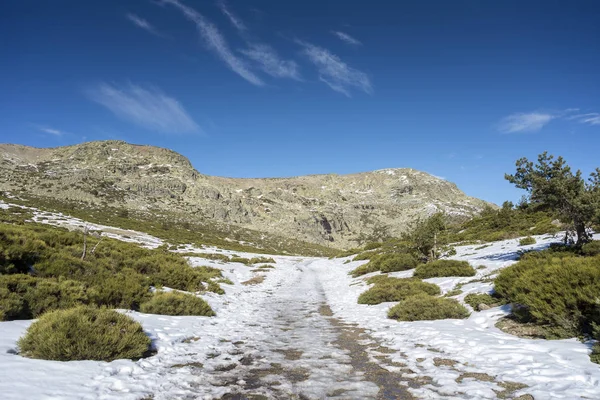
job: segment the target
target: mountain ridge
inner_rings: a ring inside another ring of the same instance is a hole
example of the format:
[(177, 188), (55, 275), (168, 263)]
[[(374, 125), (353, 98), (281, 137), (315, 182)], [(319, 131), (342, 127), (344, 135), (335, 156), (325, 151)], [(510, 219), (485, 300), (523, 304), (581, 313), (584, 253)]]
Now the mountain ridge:
[(242, 227), (279, 236), (342, 249), (401, 234), (416, 219), (441, 210), (453, 216), (466, 218), (479, 212), (488, 203), (465, 195), (455, 184), (411, 168), (390, 168), (351, 174), (319, 174), (290, 177), (250, 178), (233, 178), (205, 175), (196, 170), (188, 158), (170, 149), (111, 140), (50, 148), (38, 148), (13, 144), (0, 144), (0, 170), (4, 172), (0, 178), (0, 191), (64, 200), (82, 201), (101, 207), (118, 207), (133, 211), (174, 213), (188, 219)]

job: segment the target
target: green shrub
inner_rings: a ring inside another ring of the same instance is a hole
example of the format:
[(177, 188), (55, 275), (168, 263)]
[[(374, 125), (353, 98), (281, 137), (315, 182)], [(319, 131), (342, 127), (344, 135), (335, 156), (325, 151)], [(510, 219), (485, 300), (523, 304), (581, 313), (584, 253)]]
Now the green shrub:
[(481, 304), (484, 304), (488, 306), (495, 306), (501, 303), (501, 299), (498, 298), (486, 293), (472, 293), (467, 295), (464, 299), (465, 303), (469, 304), (474, 310), (478, 310), (478, 306)]
[(407, 298), (388, 310), (388, 317), (402, 321), (438, 320), (441, 319), (463, 319), (469, 316), (468, 310), (457, 301), (453, 299), (434, 297), (424, 294), (420, 294)]
[(193, 315), (198, 316), (214, 316), (215, 314), (209, 305), (201, 298), (191, 294), (176, 292), (158, 292), (151, 299), (146, 302), (141, 304), (140, 310), (145, 313), (166, 315), (189, 316)]
[(0, 320), (27, 319), (35, 318), (47, 311), (63, 308), (67, 308), (88, 303), (88, 298), (84, 286), (80, 282), (69, 280), (62, 280), (58, 281), (53, 279), (37, 278), (22, 274), (15, 274), (11, 275), (0, 275)]
[(436, 295), (440, 294), (440, 288), (436, 285), (420, 281), (421, 280), (411, 279), (387, 278), (385, 279), (377, 279), (375, 285), (360, 295), (358, 299), (358, 304), (379, 304), (383, 302), (400, 301), (406, 298), (417, 294)]
[(362, 252), (358, 254), (351, 260), (353, 261), (371, 260), (371, 257), (377, 256), (377, 253), (371, 252)]
[(249, 260), (248, 264), (268, 263), (276, 263), (276, 261), (271, 257), (254, 257)]
[(463, 277), (474, 276), (476, 273), (475, 269), (466, 261), (448, 260), (437, 260), (427, 264), (423, 264), (417, 267), (414, 273), (414, 277), (422, 279), (437, 277)]
[(140, 324), (129, 317), (112, 310), (83, 307), (52, 311), (43, 315), (29, 327), (25, 335), (18, 342), (21, 354), (28, 357), (40, 359), (61, 361), (82, 360), (88, 360), (111, 361), (117, 359), (139, 359), (148, 351), (151, 342)]
[(513, 310), (515, 317), (522, 322), (532, 322), (549, 327), (549, 337), (570, 337), (591, 332), (593, 324), (600, 324), (600, 313), (598, 313), (598, 295), (600, 291), (600, 256), (592, 257), (580, 257), (563, 253), (560, 257), (554, 252), (541, 252), (540, 256), (521, 259), (518, 263), (504, 269), (495, 280), (495, 290), (498, 295), (514, 305)]
[(581, 249), (581, 254), (585, 256), (595, 256), (600, 255), (600, 240), (597, 240), (584, 244)]
[(232, 256), (229, 262), (236, 263), (234, 262), (241, 263), (247, 265), (251, 264), (250, 263), (250, 259), (237, 256)]
[(141, 275), (130, 269), (126, 269), (114, 275), (103, 273), (96, 276), (94, 281), (91, 281), (88, 291), (88, 295), (91, 303), (100, 306), (104, 306), (112, 308), (121, 308), (138, 310), (141, 303), (147, 300), (151, 295), (149, 290), (150, 284), (149, 279)]
[(389, 272), (402, 271), (415, 268), (418, 263), (417, 258), (410, 254), (404, 254), (391, 254), (384, 257), (382, 256), (379, 261), (379, 267), (380, 271), (385, 273)]
[(371, 243), (367, 243), (363, 248), (365, 251), (377, 249), (381, 247), (382, 247), (382, 243), (378, 242), (369, 242)]
[(7, 321), (17, 319), (25, 319), (30, 316), (24, 300), (21, 296), (15, 293), (11, 292), (5, 288), (0, 288), (0, 321)]
[(537, 243), (536, 239), (530, 236), (526, 237), (519, 240), (519, 245), (521, 246), (532, 245)]
[(418, 263), (416, 259), (412, 254), (406, 253), (387, 253), (379, 254), (371, 253), (370, 260), (369, 262), (354, 269), (350, 274), (355, 277), (377, 271), (388, 272), (408, 270), (414, 268)]

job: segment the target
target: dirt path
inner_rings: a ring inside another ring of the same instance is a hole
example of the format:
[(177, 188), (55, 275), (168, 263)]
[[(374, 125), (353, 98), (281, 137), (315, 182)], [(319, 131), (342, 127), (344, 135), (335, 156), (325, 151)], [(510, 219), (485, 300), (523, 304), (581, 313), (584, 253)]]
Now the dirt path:
[[(224, 332), (224, 340), (230, 341), (229, 351), (214, 355), (207, 375), (207, 368), (202, 368), (202, 375), (209, 380), (211, 385), (227, 387), (229, 392), (222, 399), (316, 399), (328, 398), (351, 399), (412, 399), (406, 388), (419, 383), (402, 378), (402, 365), (388, 363), (393, 372), (378, 365), (367, 353), (367, 348), (372, 347), (379, 351), (379, 360), (386, 362), (385, 350), (362, 330), (345, 324), (333, 317), (327, 304), (318, 276), (311, 267), (311, 261), (306, 261), (299, 264), (281, 279), (266, 296), (255, 296), (262, 301), (251, 306), (252, 314), (242, 316), (243, 324), (229, 332)], [(252, 291), (261, 290), (257, 287), (241, 295), (240, 301), (253, 302)]]

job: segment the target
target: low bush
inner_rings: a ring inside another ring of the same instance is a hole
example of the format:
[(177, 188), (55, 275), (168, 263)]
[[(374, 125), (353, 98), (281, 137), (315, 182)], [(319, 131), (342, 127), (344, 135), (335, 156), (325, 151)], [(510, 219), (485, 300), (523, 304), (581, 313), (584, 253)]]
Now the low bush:
[(110, 361), (117, 359), (139, 359), (148, 351), (151, 342), (140, 324), (129, 317), (112, 310), (83, 307), (69, 309), (52, 311), (43, 315), (29, 327), (25, 335), (17, 342), (22, 355), (33, 358), (58, 361), (87, 360)]
[(414, 279), (386, 278), (376, 279), (375, 285), (360, 295), (358, 299), (358, 304), (379, 304), (383, 302), (401, 301), (410, 296), (413, 296), (417, 294), (438, 295), (441, 293), (440, 289), (437, 285), (424, 282)]
[(69, 280), (59, 280), (34, 277), (22, 274), (14, 274), (12, 275), (0, 275), (0, 320), (28, 319), (35, 318), (47, 311), (75, 306), (88, 303), (88, 298), (84, 286), (80, 282)]
[(479, 311), (479, 305), (484, 304), (491, 307), (501, 304), (502, 300), (489, 294), (485, 293), (472, 293), (467, 295), (464, 299), (465, 303), (469, 304), (474, 310)]
[(209, 305), (201, 298), (191, 294), (176, 292), (158, 292), (151, 299), (146, 302), (141, 304), (140, 311), (144, 313), (165, 315), (188, 316), (214, 316), (215, 314)]
[(241, 263), (247, 265), (251, 264), (250, 263), (250, 259), (237, 256), (233, 256), (229, 261), (229, 262), (236, 263), (234, 262)]
[(276, 261), (271, 257), (254, 257), (249, 260), (248, 264), (268, 263), (276, 263)]
[(526, 237), (519, 240), (519, 245), (521, 246), (532, 245), (537, 243), (536, 239), (530, 236)]
[(360, 266), (349, 273), (354, 277), (377, 271), (388, 272), (401, 271), (415, 268), (418, 263), (417, 259), (412, 254), (406, 253), (387, 253), (379, 254), (371, 253), (368, 263)]
[(600, 255), (600, 240), (595, 240), (597, 241), (592, 241), (583, 245), (581, 249), (581, 254), (585, 256), (595, 256)]
[(598, 295), (600, 291), (600, 256), (592, 257), (583, 257), (565, 252), (556, 254), (556, 252), (542, 252), (536, 257), (532, 256), (522, 259), (517, 263), (502, 270), (495, 280), (495, 292), (509, 303), (513, 303), (513, 311), (515, 318), (521, 322), (531, 322), (548, 327), (548, 337), (558, 337), (563, 338), (592, 333), (593, 324), (600, 324), (600, 313), (598, 313)]
[(435, 297), (424, 294), (420, 294), (407, 298), (391, 308), (388, 312), (388, 317), (394, 319), (402, 321), (437, 320), (441, 319), (463, 319), (469, 316), (468, 310), (457, 301), (453, 299)]
[(381, 247), (382, 247), (382, 243), (378, 242), (369, 242), (371, 243), (367, 243), (363, 248), (365, 251), (377, 249)]
[(373, 257), (378, 255), (378, 254), (373, 252), (367, 251), (357, 254), (352, 260), (352, 261), (356, 261), (369, 260)]
[(379, 262), (379, 267), (380, 271), (385, 273), (389, 272), (402, 271), (415, 268), (418, 264), (418, 260), (413, 255), (404, 253), (405, 254), (391, 254), (381, 258)]
[(475, 269), (466, 261), (448, 260), (436, 260), (436, 261), (418, 266), (414, 273), (414, 277), (422, 279), (437, 277), (465, 277), (474, 276), (476, 273)]

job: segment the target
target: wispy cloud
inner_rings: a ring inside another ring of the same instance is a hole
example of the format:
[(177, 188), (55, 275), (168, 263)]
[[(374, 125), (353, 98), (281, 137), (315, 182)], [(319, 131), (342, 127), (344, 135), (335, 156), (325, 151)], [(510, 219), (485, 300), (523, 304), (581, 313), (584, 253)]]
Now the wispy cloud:
[(499, 123), (498, 128), (499, 132), (508, 133), (533, 132), (539, 131), (541, 129), (551, 121), (557, 117), (551, 113), (535, 112), (531, 113), (517, 113), (507, 116)]
[(579, 114), (570, 116), (568, 119), (577, 121), (577, 122), (590, 125), (600, 125), (600, 113), (588, 113), (586, 114)]
[(298, 64), (292, 60), (285, 60), (281, 59), (275, 50), (269, 45), (257, 43), (249, 44), (249, 48), (240, 50), (240, 52), (253, 61), (266, 73), (277, 78), (288, 78), (300, 80), (301, 78)]
[(162, 0), (161, 4), (169, 4), (175, 7), (189, 20), (195, 24), (199, 32), (209, 49), (215, 52), (222, 61), (233, 71), (249, 82), (255, 85), (260, 86), (264, 85), (263, 81), (249, 68), (244, 60), (236, 56), (231, 50), (226, 40), (215, 25), (194, 9), (183, 4), (178, 0)]
[(243, 21), (239, 18), (230, 10), (228, 6), (224, 0), (220, 0), (217, 4), (219, 8), (225, 16), (229, 19), (231, 23), (240, 33), (244, 33), (247, 29)]
[(514, 113), (504, 118), (497, 124), (497, 128), (500, 132), (507, 133), (535, 132), (540, 130), (554, 120), (563, 120), (573, 121), (584, 124), (593, 125), (600, 125), (600, 113), (574, 114), (581, 110), (577, 108), (569, 108), (559, 111), (544, 112)]
[(317, 67), (319, 74), (319, 79), (328, 85), (332, 89), (349, 97), (351, 96), (350, 92), (351, 88), (359, 89), (370, 94), (374, 92), (368, 75), (347, 65), (338, 57), (326, 49), (314, 45), (304, 41), (296, 40), (299, 45), (303, 47), (303, 54)]
[(168, 96), (156, 88), (129, 84), (121, 88), (106, 83), (102, 83), (89, 89), (85, 92), (90, 99), (107, 108), (117, 116), (123, 119), (152, 130), (169, 133), (199, 132), (200, 128), (187, 113), (181, 104), (175, 99)]
[(38, 129), (42, 132), (50, 134), (59, 137), (64, 135), (67, 134), (67, 133), (61, 130), (56, 129), (44, 126), (38, 126)]
[(157, 36), (162, 36), (154, 26), (150, 24), (147, 20), (135, 14), (129, 13), (126, 16), (134, 25), (148, 32)]
[(300, 80), (299, 66), (295, 61), (282, 59), (272, 46), (249, 39), (250, 35), (247, 28), (242, 19), (235, 15), (224, 0), (220, 0), (217, 4), (220, 9), (227, 17), (246, 43), (247, 48), (238, 51), (254, 63), (256, 67), (271, 76), (277, 78), (288, 78)]
[(333, 34), (341, 40), (346, 43), (351, 45), (358, 46), (363, 45), (360, 41), (345, 33), (340, 31), (331, 31), (332, 35)]

